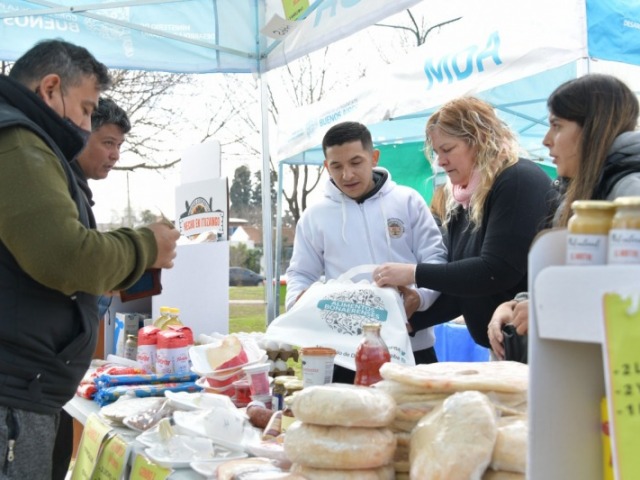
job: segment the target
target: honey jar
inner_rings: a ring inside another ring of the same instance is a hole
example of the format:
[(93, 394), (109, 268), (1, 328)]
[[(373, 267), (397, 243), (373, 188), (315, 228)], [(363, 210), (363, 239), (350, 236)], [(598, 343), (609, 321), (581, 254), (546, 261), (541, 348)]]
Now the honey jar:
[(567, 249), (566, 260), (566, 265), (603, 265), (607, 263), (608, 247), (608, 237), (612, 219), (615, 212), (614, 202), (595, 200), (579, 200), (573, 202), (571, 206), (574, 212), (568, 223)]
[(615, 214), (612, 220), (608, 240), (608, 264), (636, 264), (640, 263), (640, 196), (630, 196), (628, 197), (619, 197), (613, 202), (615, 207)]

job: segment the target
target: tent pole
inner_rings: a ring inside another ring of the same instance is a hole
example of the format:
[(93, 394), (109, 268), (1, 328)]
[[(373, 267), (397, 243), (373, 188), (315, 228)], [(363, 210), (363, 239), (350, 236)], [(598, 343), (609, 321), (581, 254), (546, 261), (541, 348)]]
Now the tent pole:
[(266, 73), (259, 74), (261, 99), (262, 153), (263, 160), (261, 180), (262, 178), (262, 211), (263, 243), (263, 254), (266, 282), (265, 288), (266, 298), (266, 324), (268, 325), (275, 317), (274, 292), (273, 259), (273, 249), (272, 238), (273, 234), (272, 221), (270, 161), (268, 122), (268, 113), (269, 109), (268, 96), (268, 85)]
[(275, 280), (275, 300), (274, 304), (275, 310), (275, 316), (279, 316), (280, 296), (280, 283), (282, 252), (283, 235), (282, 232), (282, 223), (283, 175), (283, 163), (279, 161), (278, 168), (278, 180), (277, 201), (276, 224), (275, 268), (274, 278)]

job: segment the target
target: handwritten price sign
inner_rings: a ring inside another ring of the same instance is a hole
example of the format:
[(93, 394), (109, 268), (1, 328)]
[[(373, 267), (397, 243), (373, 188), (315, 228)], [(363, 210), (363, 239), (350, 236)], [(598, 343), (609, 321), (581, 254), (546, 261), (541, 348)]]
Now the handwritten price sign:
[(617, 480), (632, 480), (640, 478), (640, 456), (637, 451), (640, 444), (640, 374), (640, 311), (638, 304), (640, 293), (624, 297), (618, 294), (605, 294), (604, 299), (605, 325), (605, 372), (609, 402), (611, 436), (613, 440), (613, 457), (614, 468)]

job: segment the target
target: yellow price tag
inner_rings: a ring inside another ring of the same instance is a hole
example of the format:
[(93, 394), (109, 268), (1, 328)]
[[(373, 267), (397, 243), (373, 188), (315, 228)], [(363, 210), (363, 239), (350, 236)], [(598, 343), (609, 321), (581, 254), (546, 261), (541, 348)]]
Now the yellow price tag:
[(640, 456), (637, 451), (640, 443), (640, 372), (640, 310), (638, 306), (640, 292), (630, 297), (612, 293), (604, 295), (605, 329), (604, 355), (605, 359), (605, 374), (610, 407), (610, 434), (613, 441), (613, 457), (614, 468), (617, 480), (634, 480), (640, 478)]
[(135, 458), (129, 479), (132, 480), (165, 480), (173, 471), (169, 468), (162, 467), (152, 462), (143, 455), (137, 454)]
[(102, 448), (106, 439), (112, 430), (112, 428), (102, 422), (96, 414), (92, 413), (88, 418), (85, 424), (71, 478), (73, 480), (87, 480), (92, 478)]
[(119, 435), (114, 435), (104, 443), (104, 446), (100, 455), (95, 469), (93, 475), (93, 480), (118, 480), (122, 477), (129, 455), (129, 448), (127, 442)]
[(299, 18), (306, 10), (309, 6), (309, 0), (282, 0), (283, 7), (285, 16), (288, 20), (295, 20)]

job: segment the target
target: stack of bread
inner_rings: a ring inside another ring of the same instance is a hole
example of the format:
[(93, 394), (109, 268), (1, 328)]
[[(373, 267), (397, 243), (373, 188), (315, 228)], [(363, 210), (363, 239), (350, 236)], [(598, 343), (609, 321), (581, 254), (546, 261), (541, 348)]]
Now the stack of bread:
[(292, 463), (291, 472), (299, 473), (309, 480), (349, 479), (360, 480), (392, 480), (395, 476), (393, 458), (396, 447), (396, 436), (388, 427), (395, 418), (396, 404), (393, 398), (385, 392), (367, 387), (337, 384), (306, 387), (293, 397), (291, 407), (296, 420), (287, 430), (284, 443), (285, 453)]
[(381, 369), (382, 381), (375, 384), (374, 390), (384, 391), (393, 397), (397, 404), (396, 417), (390, 425), (398, 440), (394, 459), (396, 478), (416, 480), (447, 479), (454, 480), (525, 479), (528, 428), (527, 415), (528, 366), (517, 362), (442, 362), (411, 367), (393, 363), (384, 364)]

